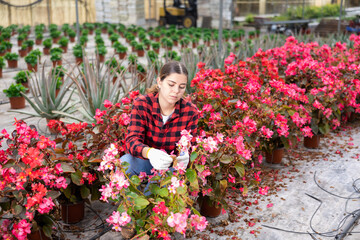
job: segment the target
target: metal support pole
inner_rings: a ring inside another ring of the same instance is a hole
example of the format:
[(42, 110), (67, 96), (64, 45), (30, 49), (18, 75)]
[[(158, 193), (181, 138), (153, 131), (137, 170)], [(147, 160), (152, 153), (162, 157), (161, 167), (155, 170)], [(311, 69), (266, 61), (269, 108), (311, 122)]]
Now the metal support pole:
[(340, 29), (341, 25), (342, 13), (343, 4), (343, 0), (341, 0), (340, 7), (339, 18), (338, 22), (338, 26), (337, 31), (338, 35), (340, 35)]
[(220, 0), (220, 7), (219, 24), (219, 32), (218, 36), (219, 48), (219, 53), (221, 53), (222, 49), (222, 36), (223, 20), (223, 0)]
[(305, 4), (305, 0), (303, 0), (302, 9), (302, 19), (304, 19), (304, 14)]
[(50, 8), (50, 0), (47, 0), (47, 9), (48, 21), (48, 25), (49, 27), (51, 23)]
[(78, 0), (75, 0), (76, 12), (76, 31), (77, 39), (77, 43), (80, 44), (80, 35), (79, 24), (79, 20), (78, 5)]

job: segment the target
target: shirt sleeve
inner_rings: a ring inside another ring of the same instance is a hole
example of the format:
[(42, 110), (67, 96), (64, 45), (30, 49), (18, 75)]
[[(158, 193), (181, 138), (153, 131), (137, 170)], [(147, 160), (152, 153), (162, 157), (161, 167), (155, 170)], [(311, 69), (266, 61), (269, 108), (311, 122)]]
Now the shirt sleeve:
[(187, 129), (189, 131), (191, 131), (191, 135), (193, 136), (191, 143), (192, 146), (196, 145), (197, 130), (198, 126), (199, 114), (196, 107), (196, 109), (191, 119), (188, 124)]
[(143, 160), (142, 152), (143, 148), (148, 146), (144, 144), (145, 134), (146, 118), (145, 120), (146, 115), (145, 110), (141, 107), (139, 103), (135, 104), (134, 103), (131, 113), (130, 118), (130, 122), (128, 128), (128, 132), (126, 138), (126, 147), (128, 151), (131, 155), (135, 157), (142, 158)]

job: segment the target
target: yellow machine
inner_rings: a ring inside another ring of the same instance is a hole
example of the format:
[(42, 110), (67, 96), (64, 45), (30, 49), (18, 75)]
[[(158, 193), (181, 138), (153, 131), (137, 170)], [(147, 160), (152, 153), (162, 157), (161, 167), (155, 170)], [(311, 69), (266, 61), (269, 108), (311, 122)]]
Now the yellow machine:
[(160, 19), (159, 20), (159, 25), (161, 26), (165, 26), (166, 24), (182, 26), (186, 28), (195, 27), (196, 27), (197, 15), (197, 4), (196, 0), (186, 0), (182, 2), (181, 0), (174, 0), (174, 4), (171, 6), (166, 6), (166, 0), (164, 0), (164, 5), (159, 10)]

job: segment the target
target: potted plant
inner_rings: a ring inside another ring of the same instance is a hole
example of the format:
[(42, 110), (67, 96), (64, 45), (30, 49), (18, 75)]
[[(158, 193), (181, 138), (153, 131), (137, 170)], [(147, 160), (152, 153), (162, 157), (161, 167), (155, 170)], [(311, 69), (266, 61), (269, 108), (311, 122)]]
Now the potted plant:
[(3, 69), (6, 65), (4, 59), (1, 55), (0, 58), (0, 77), (1, 79), (3, 75), (2, 72)]
[(57, 43), (60, 38), (61, 34), (61, 32), (57, 30), (52, 31), (50, 32), (50, 36), (52, 39), (53, 43)]
[(117, 40), (118, 42), (118, 40), (120, 36), (119, 35), (114, 33), (115, 34), (110, 35), (110, 37), (109, 38), (112, 44), (113, 45)]
[(151, 45), (153, 50), (158, 54), (159, 54), (160, 46), (161, 46), (159, 42), (152, 42)]
[(96, 35), (95, 37), (95, 41), (96, 45), (105, 45), (105, 41), (103, 39), (101, 35)]
[(0, 43), (0, 56), (4, 56), (6, 54), (7, 50), (6, 46), (4, 45), (6, 44)]
[(76, 44), (73, 48), (73, 55), (75, 56), (76, 64), (78, 64), (78, 65), (82, 63), (83, 61), (83, 49), (81, 45)]
[[(54, 201), (59, 194), (59, 188), (67, 186), (65, 179), (59, 175), (61, 168), (61, 164), (57, 165), (53, 164), (54, 150), (55, 143), (46, 137), (39, 134), (34, 126), (29, 126), (22, 120), (16, 120), (14, 124), (16, 129), (10, 135), (6, 133), (5, 128), (0, 136), (0, 141), (6, 141), (9, 143), (4, 151), (12, 153), (4, 156), (0, 167), (5, 172), (11, 172), (12, 179), (2, 173), (0, 180), (5, 188), (0, 192), (1, 206), (0, 216), (3, 220), (1, 234), (11, 239), (37, 239), (50, 240), (53, 226), (55, 222), (55, 205)], [(30, 141), (22, 140), (30, 136), (32, 136)], [(44, 176), (48, 177), (48, 180), (44, 180)], [(11, 213), (11, 218), (6, 217)], [(34, 155), (34, 158), (29, 157)]]
[(9, 88), (3, 90), (3, 91), (8, 98), (9, 98), (10, 102), (11, 109), (20, 109), (25, 108), (25, 99), (23, 95), (20, 93), (24, 93), (26, 92), (26, 88), (21, 84), (18, 84), (12, 83)]
[(29, 53), (24, 59), (27, 64), (27, 69), (34, 72), (37, 72), (38, 60), (38, 56), (33, 53)]
[(50, 56), (51, 54), (50, 60), (51, 60), (53, 64), (53, 68), (54, 67), (58, 65), (62, 65), (62, 53), (64, 51), (60, 48), (52, 48), (50, 51)]
[(135, 49), (137, 53), (138, 57), (143, 57), (145, 53), (144, 48), (144, 44), (142, 43), (136, 43), (135, 48)]
[(145, 46), (145, 48), (147, 51), (150, 50), (151, 45), (152, 41), (146, 38), (145, 37), (142, 41), (142, 42)]
[(32, 50), (28, 55), (31, 55), (29, 54), (34, 55), (38, 58), (39, 63), (41, 61), (41, 57), (42, 53), (39, 49), (34, 49), (36, 50)]
[(180, 40), (180, 44), (182, 48), (186, 48), (189, 44), (190, 43), (190, 39), (188, 38), (183, 38)]
[(9, 52), (5, 54), (5, 59), (6, 59), (8, 63), (8, 67), (11, 68), (17, 68), (18, 66), (18, 61), (19, 55), (15, 53), (9, 53)]
[(65, 72), (66, 74), (66, 69), (62, 66), (57, 66), (53, 68), (52, 67), (51, 73), (53, 76), (57, 76), (61, 81), (62, 82), (64, 82)]
[(42, 44), (43, 44), (44, 48), (43, 49), (43, 53), (46, 55), (50, 55), (50, 50), (52, 46), (52, 40), (49, 38), (48, 38), (44, 40)]
[(28, 47), (27, 51), (28, 49), (28, 53), (29, 52), (33, 50), (34, 42), (33, 40), (26, 40), (25, 43)]
[(67, 53), (68, 46), (69, 40), (67, 37), (61, 37), (59, 41), (58, 40), (58, 45), (59, 43), (60, 47), (63, 51), (63, 53)]
[(96, 47), (96, 55), (100, 56), (99, 57), (99, 62), (103, 62), (101, 63), (105, 62), (105, 58), (107, 51), (106, 46), (104, 45), (100, 45)]
[(27, 90), (28, 93), (29, 86), (29, 82), (30, 74), (31, 72), (27, 70), (22, 70), (20, 71), (14, 76), (14, 81), (15, 79), (16, 84), (22, 84)]
[(115, 48), (116, 53), (120, 54), (119, 55), (120, 60), (121, 59), (125, 59), (127, 52), (128, 48), (125, 46), (118, 42), (116, 42), (113, 47)]
[(84, 46), (85, 48), (87, 46), (88, 38), (86, 35), (82, 35), (81, 37), (80, 35), (80, 45)]
[(26, 34), (19, 34), (17, 38), (17, 40), (18, 46), (22, 46), (23, 42), (27, 36)]
[(68, 32), (68, 35), (71, 43), (75, 42), (76, 32), (74, 30), (70, 29)]
[(25, 43), (21, 45), (21, 47), (18, 52), (19, 52), (19, 56), (21, 57), (25, 57), (26, 56), (28, 51), (28, 47), (26, 43)]

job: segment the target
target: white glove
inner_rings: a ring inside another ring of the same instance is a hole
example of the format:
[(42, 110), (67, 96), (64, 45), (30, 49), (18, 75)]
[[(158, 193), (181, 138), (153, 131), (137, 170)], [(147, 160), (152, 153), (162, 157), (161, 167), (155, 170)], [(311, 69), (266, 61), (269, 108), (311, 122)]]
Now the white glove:
[(186, 153), (183, 153), (179, 156), (177, 158), (178, 163), (183, 162), (183, 166), (186, 167), (187, 167), (187, 166), (189, 162), (190, 157), (188, 152), (184, 152)]
[(151, 148), (148, 152), (147, 156), (152, 166), (157, 170), (164, 170), (168, 169), (173, 161), (173, 159), (167, 153), (157, 149), (153, 148)]

